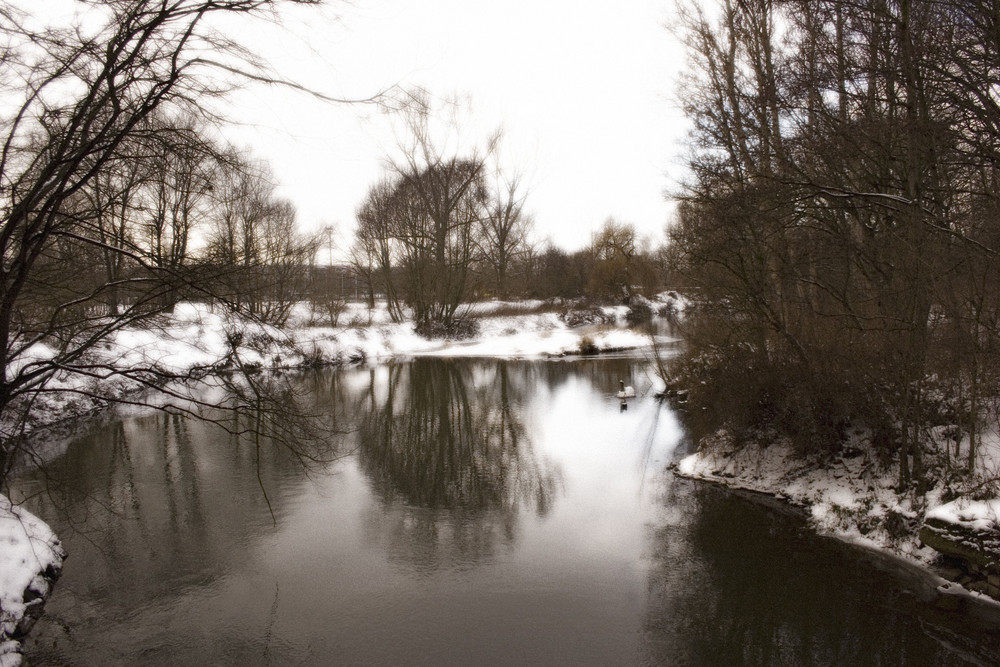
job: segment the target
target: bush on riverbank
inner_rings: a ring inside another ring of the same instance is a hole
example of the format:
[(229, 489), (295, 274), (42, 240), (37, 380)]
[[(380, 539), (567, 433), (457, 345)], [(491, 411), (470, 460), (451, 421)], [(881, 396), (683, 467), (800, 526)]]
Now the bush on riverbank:
[(560, 315), (560, 319), (564, 322), (567, 327), (573, 328), (592, 325), (607, 325), (615, 323), (616, 316), (612, 313), (606, 311), (597, 305), (586, 302), (577, 302), (564, 309)]
[[(982, 425), (995, 419), (995, 398), (970, 400), (971, 389), (961, 375), (929, 374), (912, 386), (893, 383), (891, 375), (881, 372), (896, 361), (867, 356), (858, 349), (852, 359), (832, 356), (809, 365), (782, 346), (754, 346), (732, 330), (741, 327), (738, 320), (713, 328), (717, 322), (702, 313), (685, 321), (690, 348), (670, 364), (668, 393), (699, 446), (697, 452), (680, 464), (679, 471), (685, 475), (777, 496), (808, 509), (816, 529), (906, 555), (973, 590), (987, 590), (983, 576), (1000, 577), (1000, 571), (978, 572), (963, 565), (957, 570), (949, 556), (923, 545), (920, 536), (925, 516), (953, 500), (965, 506), (985, 503), (993, 508), (1000, 495), (1000, 436)], [(927, 367), (948, 370), (940, 358), (929, 359)], [(995, 515), (984, 519), (992, 531), (999, 530)], [(969, 456), (977, 464), (970, 469)]]
[(460, 318), (447, 323), (441, 322), (426, 322), (416, 325), (415, 332), (419, 335), (430, 340), (438, 339), (467, 340), (474, 338), (479, 334), (480, 328), (479, 320), (474, 318)]
[(816, 378), (795, 362), (764, 359), (744, 346), (733, 345), (701, 350), (678, 357), (669, 366), (669, 388), (686, 396), (687, 401), (682, 412), (685, 423), (697, 440), (724, 427), (738, 446), (771, 438), (787, 438), (801, 454), (813, 452), (835, 452), (844, 446), (846, 429), (853, 417), (870, 410), (869, 406), (843, 382), (834, 377)]
[(836, 341), (827, 348), (813, 347), (807, 355), (798, 353), (793, 344), (753, 344), (752, 328), (735, 316), (722, 317), (719, 309), (686, 317), (687, 351), (670, 363), (668, 387), (671, 394), (685, 396), (683, 417), (696, 439), (724, 428), (737, 445), (787, 438), (801, 455), (834, 454), (849, 446), (848, 431), (860, 428), (870, 435), (872, 451), (884, 467), (895, 466), (901, 490), (912, 487), (917, 496), (940, 480), (982, 470), (982, 440), (989, 432), (985, 427), (996, 415), (996, 398), (985, 396), (984, 387), (993, 382), (982, 372), (973, 383), (964, 374), (952, 372), (941, 352), (926, 362), (931, 372), (916, 382), (902, 382), (898, 360), (861, 346), (846, 352)]

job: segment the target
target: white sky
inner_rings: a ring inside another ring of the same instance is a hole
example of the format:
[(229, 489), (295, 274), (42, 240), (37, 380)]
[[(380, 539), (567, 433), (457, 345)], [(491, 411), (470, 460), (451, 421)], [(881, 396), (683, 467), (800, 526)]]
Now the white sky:
[[(436, 96), (466, 98), (473, 108), (462, 134), (481, 144), (492, 129), (503, 128), (502, 154), (506, 165), (522, 173), (530, 188), (526, 209), (536, 217), (536, 235), (570, 251), (583, 247), (603, 221), (611, 215), (660, 243), (671, 208), (662, 193), (674, 187), (684, 125), (672, 96), (673, 81), (685, 58), (665, 25), (670, 20), (671, 0), (425, 0), (355, 0), (351, 4), (330, 0), (322, 7), (295, 7), (286, 13), (281, 27), (259, 23), (235, 27), (242, 41), (282, 72), (312, 88), (339, 96), (362, 98), (394, 85), (423, 87)], [(390, 121), (373, 107), (329, 104), (283, 90), (255, 86), (232, 97), (228, 113), (242, 125), (229, 136), (270, 161), (281, 183), (281, 192), (298, 206), (300, 225), (311, 229), (336, 224), (343, 244), (350, 243), (355, 211), (395, 146)]]
[[(571, 252), (587, 245), (593, 232), (609, 217), (632, 224), (654, 243), (660, 243), (672, 208), (663, 193), (675, 188), (685, 126), (673, 97), (674, 80), (686, 59), (669, 30), (673, 0), (327, 0), (320, 6), (284, 5), (281, 24), (228, 16), (220, 26), (286, 76), (314, 90), (340, 97), (365, 98), (391, 87), (423, 87), (436, 97), (465, 99), (472, 110), (463, 116), (462, 136), (481, 146), (492, 131), (503, 129), (501, 155), (506, 171), (519, 173), (529, 189), (526, 210), (534, 216), (537, 241), (549, 240)], [(313, 230), (334, 224), (341, 248), (351, 244), (355, 211), (371, 186), (382, 174), (396, 144), (391, 121), (373, 105), (337, 105), (284, 89), (254, 85), (230, 97), (224, 111), (235, 125), (226, 132), (227, 137), (270, 162), (281, 185), (281, 194), (296, 203), (302, 228)], [(44, 10), (32, 0), (15, 1), (48, 18), (86, 12), (75, 0), (44, 0)]]

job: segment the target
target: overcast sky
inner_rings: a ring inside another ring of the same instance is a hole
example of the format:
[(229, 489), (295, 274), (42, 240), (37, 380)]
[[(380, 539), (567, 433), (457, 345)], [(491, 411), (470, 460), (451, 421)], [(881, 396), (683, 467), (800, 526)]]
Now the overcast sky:
[[(664, 193), (675, 188), (685, 128), (672, 89), (685, 57), (668, 29), (674, 0), (326, 0), (321, 6), (284, 5), (279, 23), (228, 16), (217, 25), (285, 75), (311, 89), (342, 98), (365, 99), (385, 89), (421, 87), (438, 98), (463, 100), (461, 136), (470, 148), (502, 128), (501, 156), (506, 171), (519, 173), (529, 190), (526, 209), (535, 218), (537, 239), (574, 251), (588, 244), (591, 234), (609, 217), (635, 225), (641, 233), (660, 243), (671, 209)], [(355, 212), (370, 187), (386, 170), (386, 158), (395, 151), (394, 121), (373, 105), (332, 104), (286, 89), (252, 85), (230, 97), (224, 111), (233, 124), (226, 137), (271, 162), (283, 194), (297, 205), (301, 227), (312, 229), (335, 225), (343, 247), (351, 242)], [(49, 19), (86, 11), (74, 0), (14, 0)]]
[[(340, 96), (362, 98), (394, 85), (422, 87), (440, 98), (460, 97), (468, 103), (462, 135), (472, 142), (483, 141), (492, 129), (503, 127), (502, 155), (507, 167), (521, 172), (530, 189), (526, 207), (535, 216), (537, 236), (569, 250), (580, 249), (608, 216), (635, 224), (642, 233), (661, 241), (670, 208), (663, 195), (680, 173), (675, 166), (683, 133), (671, 86), (684, 58), (667, 28), (672, 0), (429, 0), (355, 0), (349, 5), (332, 0), (322, 7), (301, 7), (285, 13), (281, 27), (256, 22), (252, 30), (240, 27), (240, 39), (284, 73), (312, 88)], [(286, 91), (253, 87), (233, 97), (228, 111), (242, 126), (229, 135), (271, 162), (285, 195), (296, 203), (303, 228), (337, 225), (345, 243), (349, 242), (356, 209), (396, 145), (389, 120), (373, 106), (332, 105)]]

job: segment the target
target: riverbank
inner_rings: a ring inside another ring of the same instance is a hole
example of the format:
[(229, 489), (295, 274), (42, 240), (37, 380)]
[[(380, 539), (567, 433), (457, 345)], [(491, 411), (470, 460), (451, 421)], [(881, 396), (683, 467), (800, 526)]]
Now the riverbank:
[(14, 667), (22, 663), (21, 640), (29, 631), (42, 612), (45, 600), (61, 570), (65, 553), (60, 542), (48, 525), (23, 508), (12, 505), (5, 496), (0, 495), (0, 586), (0, 667)]
[[(981, 576), (971, 576), (952, 559), (921, 541), (921, 529), (928, 517), (953, 526), (974, 526), (985, 533), (997, 531), (997, 503), (979, 500), (941, 482), (917, 497), (912, 491), (901, 493), (896, 488), (898, 473), (893, 467), (880, 464), (865, 434), (860, 431), (851, 434), (849, 443), (834, 457), (801, 457), (788, 442), (735, 444), (727, 432), (722, 430), (702, 440), (696, 452), (674, 464), (674, 472), (683, 477), (720, 484), (730, 488), (767, 495), (798, 508), (807, 514), (810, 525), (818, 532), (863, 547), (891, 555), (921, 568), (941, 580), (936, 591), (942, 596), (967, 595), (1000, 608), (1000, 595), (992, 588), (985, 570)], [(997, 470), (995, 462), (1000, 460), (1000, 447), (997, 437), (984, 440), (981, 454), (983, 470)]]
[[(136, 396), (153, 385), (172, 379), (184, 382), (239, 368), (250, 370), (281, 370), (377, 362), (416, 356), (529, 358), (601, 353), (651, 347), (650, 335), (628, 327), (629, 306), (584, 307), (570, 302), (508, 302), (492, 301), (466, 305), (462, 316), (475, 322), (471, 336), (428, 339), (417, 334), (412, 321), (392, 322), (384, 303), (371, 308), (361, 303), (347, 303), (334, 322), (302, 303), (294, 307), (285, 325), (277, 328), (205, 303), (180, 303), (171, 312), (137, 327), (119, 330), (88, 354), (86, 373), (63, 373), (50, 378), (43, 393), (32, 394), (26, 420), (0, 424), (3, 437), (65, 425), (102, 412), (121, 398)], [(685, 302), (672, 292), (642, 302), (653, 310), (682, 310)], [(52, 356), (54, 351), (39, 342), (17, 360), (21, 366)]]

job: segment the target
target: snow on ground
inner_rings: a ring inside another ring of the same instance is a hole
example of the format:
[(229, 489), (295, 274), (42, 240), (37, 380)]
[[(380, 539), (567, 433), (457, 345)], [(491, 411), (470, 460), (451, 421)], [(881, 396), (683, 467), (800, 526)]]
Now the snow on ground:
[(21, 664), (21, 645), (17, 638), (28, 630), (49, 590), (51, 577), (60, 570), (65, 553), (60, 543), (47, 524), (22, 508), (13, 506), (5, 496), (0, 495), (0, 591), (0, 667), (12, 667)]
[[(975, 531), (998, 534), (1000, 530), (1000, 498), (978, 500), (966, 497), (959, 497), (949, 502), (933, 506), (926, 512), (925, 519), (935, 519)], [(1000, 479), (1000, 434), (995, 429), (981, 435), (981, 440), (978, 447), (978, 468), (985, 479)]]
[[(538, 357), (650, 347), (650, 337), (624, 327), (627, 306), (600, 307), (601, 319), (615, 324), (568, 326), (552, 307), (567, 311), (573, 304), (563, 303), (490, 301), (462, 306), (461, 314), (478, 318), (479, 334), (464, 340), (427, 339), (417, 335), (412, 322), (393, 323), (384, 301), (369, 309), (365, 303), (348, 303), (333, 323), (328, 314), (315, 311), (303, 302), (292, 308), (287, 324), (281, 329), (244, 318), (204, 303), (180, 303), (171, 312), (139, 327), (121, 329), (90, 351), (85, 362), (99, 369), (102, 379), (62, 371), (48, 380), (45, 393), (33, 396), (28, 423), (0, 423), (0, 436), (7, 436), (105, 409), (108, 399), (133, 394), (144, 387), (137, 378), (120, 375), (119, 370), (151, 369), (161, 378), (165, 374), (199, 377), (236, 366), (276, 369), (384, 361), (391, 358), (424, 355), (449, 356)], [(8, 378), (32, 363), (45, 364), (56, 352), (41, 342), (30, 347), (8, 365)], [(684, 300), (674, 293), (666, 293), (647, 303), (657, 309), (683, 310)]]
[(979, 501), (966, 498), (960, 498), (931, 509), (926, 515), (926, 519), (937, 519), (952, 524), (961, 525), (976, 531), (985, 531), (996, 530), (1000, 524), (1000, 499), (995, 499)]
[(410, 351), (415, 355), (482, 357), (526, 357), (559, 356), (579, 353), (585, 337), (598, 351), (606, 351), (642, 348), (650, 345), (649, 335), (628, 329), (613, 327), (600, 327), (581, 330), (567, 327), (554, 312), (534, 315), (493, 317), (481, 320), (480, 333), (475, 339), (464, 341), (446, 341), (434, 347)]
[[(937, 555), (935, 551), (918, 543), (916, 529), (922, 517), (907, 498), (901, 498), (895, 491), (895, 471), (880, 469), (862, 437), (855, 435), (851, 444), (836, 459), (822, 461), (799, 457), (789, 443), (780, 441), (766, 445), (752, 444), (736, 448), (727, 432), (722, 431), (703, 440), (699, 451), (684, 458), (677, 465), (677, 472), (683, 476), (721, 483), (727, 486), (773, 495), (805, 509), (818, 532), (833, 535), (853, 543), (892, 552), (925, 566), (931, 563)], [(936, 505), (940, 490), (928, 493), (928, 505)]]
[[(429, 340), (416, 334), (412, 322), (393, 323), (384, 302), (371, 309), (361, 303), (348, 303), (333, 325), (328, 316), (314, 311), (306, 304), (298, 304), (291, 312), (287, 325), (281, 329), (244, 318), (204, 303), (180, 303), (172, 312), (140, 327), (121, 329), (90, 353), (89, 362), (111, 369), (149, 368), (178, 375), (216, 370), (236, 365), (275, 369), (361, 362), (377, 363), (391, 358), (424, 355), (448, 356), (533, 357), (601, 352), (650, 347), (649, 336), (624, 327), (627, 306), (604, 307), (597, 310), (608, 324), (571, 327), (541, 301), (510, 302), (492, 301), (467, 305), (459, 312), (479, 319), (479, 335), (461, 340)], [(32, 405), (33, 426), (56, 422), (62, 414), (78, 414), (101, 408), (98, 401), (90, 396), (45, 394)], [(134, 380), (114, 375), (100, 382), (65, 372), (50, 379), (48, 389), (85, 390), (89, 394), (112, 396), (126, 394), (140, 387)], [(27, 350), (8, 367), (8, 375), (29, 364), (49, 360), (55, 352), (40, 342)], [(676, 293), (665, 293), (646, 303), (656, 310), (682, 311), (686, 304)]]
[[(924, 520), (933, 518), (980, 531), (997, 531), (1000, 526), (1000, 499), (977, 501), (962, 497), (947, 503), (942, 503), (943, 485), (938, 486), (926, 492), (915, 507), (913, 497), (897, 494), (895, 487), (898, 470), (881, 468), (875, 461), (874, 453), (864, 433), (854, 433), (842, 453), (832, 459), (802, 458), (788, 442), (777, 441), (766, 445), (750, 444), (737, 447), (725, 430), (701, 440), (699, 451), (677, 462), (676, 471), (681, 476), (719, 483), (727, 486), (771, 495), (805, 509), (816, 531), (859, 545), (895, 555), (932, 573), (941, 554), (920, 542), (919, 527)], [(967, 589), (940, 578), (938, 590), (942, 595), (963, 595), (990, 602), (990, 598), (971, 588)], [(982, 467), (1000, 459), (1000, 440), (994, 435), (984, 439), (980, 460)]]
[[(466, 312), (479, 318), (479, 333), (473, 338), (459, 340), (427, 339), (416, 334), (412, 322), (393, 323), (383, 302), (372, 309), (358, 303), (347, 304), (335, 323), (301, 303), (293, 309), (287, 325), (281, 329), (244, 318), (202, 303), (179, 303), (170, 316), (164, 315), (143, 326), (120, 330), (91, 352), (88, 362), (112, 369), (153, 369), (161, 373), (198, 375), (239, 365), (249, 367), (277, 369), (362, 362), (376, 363), (395, 357), (427, 355), (444, 356), (537, 357), (649, 347), (649, 336), (624, 327), (626, 306), (602, 308), (604, 318), (617, 324), (568, 327), (556, 312), (545, 312), (541, 302), (489, 302), (467, 306)], [(33, 404), (31, 428), (58, 421), (62, 416), (77, 415), (101, 409), (101, 402), (92, 396), (121, 396), (142, 388), (137, 381), (110, 373), (102, 380), (64, 373), (50, 379), (48, 389), (70, 391), (40, 395)], [(32, 362), (45, 362), (54, 353), (42, 343), (27, 350), (9, 372)]]
[[(318, 312), (303, 302), (293, 307), (285, 327), (279, 328), (243, 317), (205, 303), (179, 303), (170, 314), (157, 317), (140, 327), (122, 328), (89, 352), (84, 362), (97, 371), (90, 375), (61, 372), (48, 379), (45, 392), (32, 396), (30, 411), (24, 423), (10, 418), (0, 423), (0, 438), (49, 426), (72, 427), (82, 416), (102, 413), (115, 398), (138, 396), (144, 388), (143, 377), (158, 381), (171, 376), (180, 380), (205, 378), (236, 367), (276, 370), (367, 362), (373, 365), (392, 358), (422, 356), (525, 358), (650, 348), (650, 337), (626, 327), (627, 306), (577, 307), (569, 302), (515, 302), (491, 301), (463, 306), (459, 314), (477, 319), (478, 333), (471, 338), (430, 340), (416, 334), (413, 322), (393, 323), (384, 301), (369, 309), (365, 303), (347, 303), (333, 323), (328, 313)], [(40, 342), (27, 350), (7, 368), (9, 376), (31, 363), (45, 364), (56, 352)], [(682, 310), (685, 304), (675, 293), (664, 293), (651, 301), (641, 300), (655, 312)], [(142, 402), (156, 402), (159, 398), (146, 394)], [(565, 320), (584, 323), (569, 327)], [(574, 317), (562, 317), (570, 310)], [(139, 369), (152, 372), (142, 376)]]

